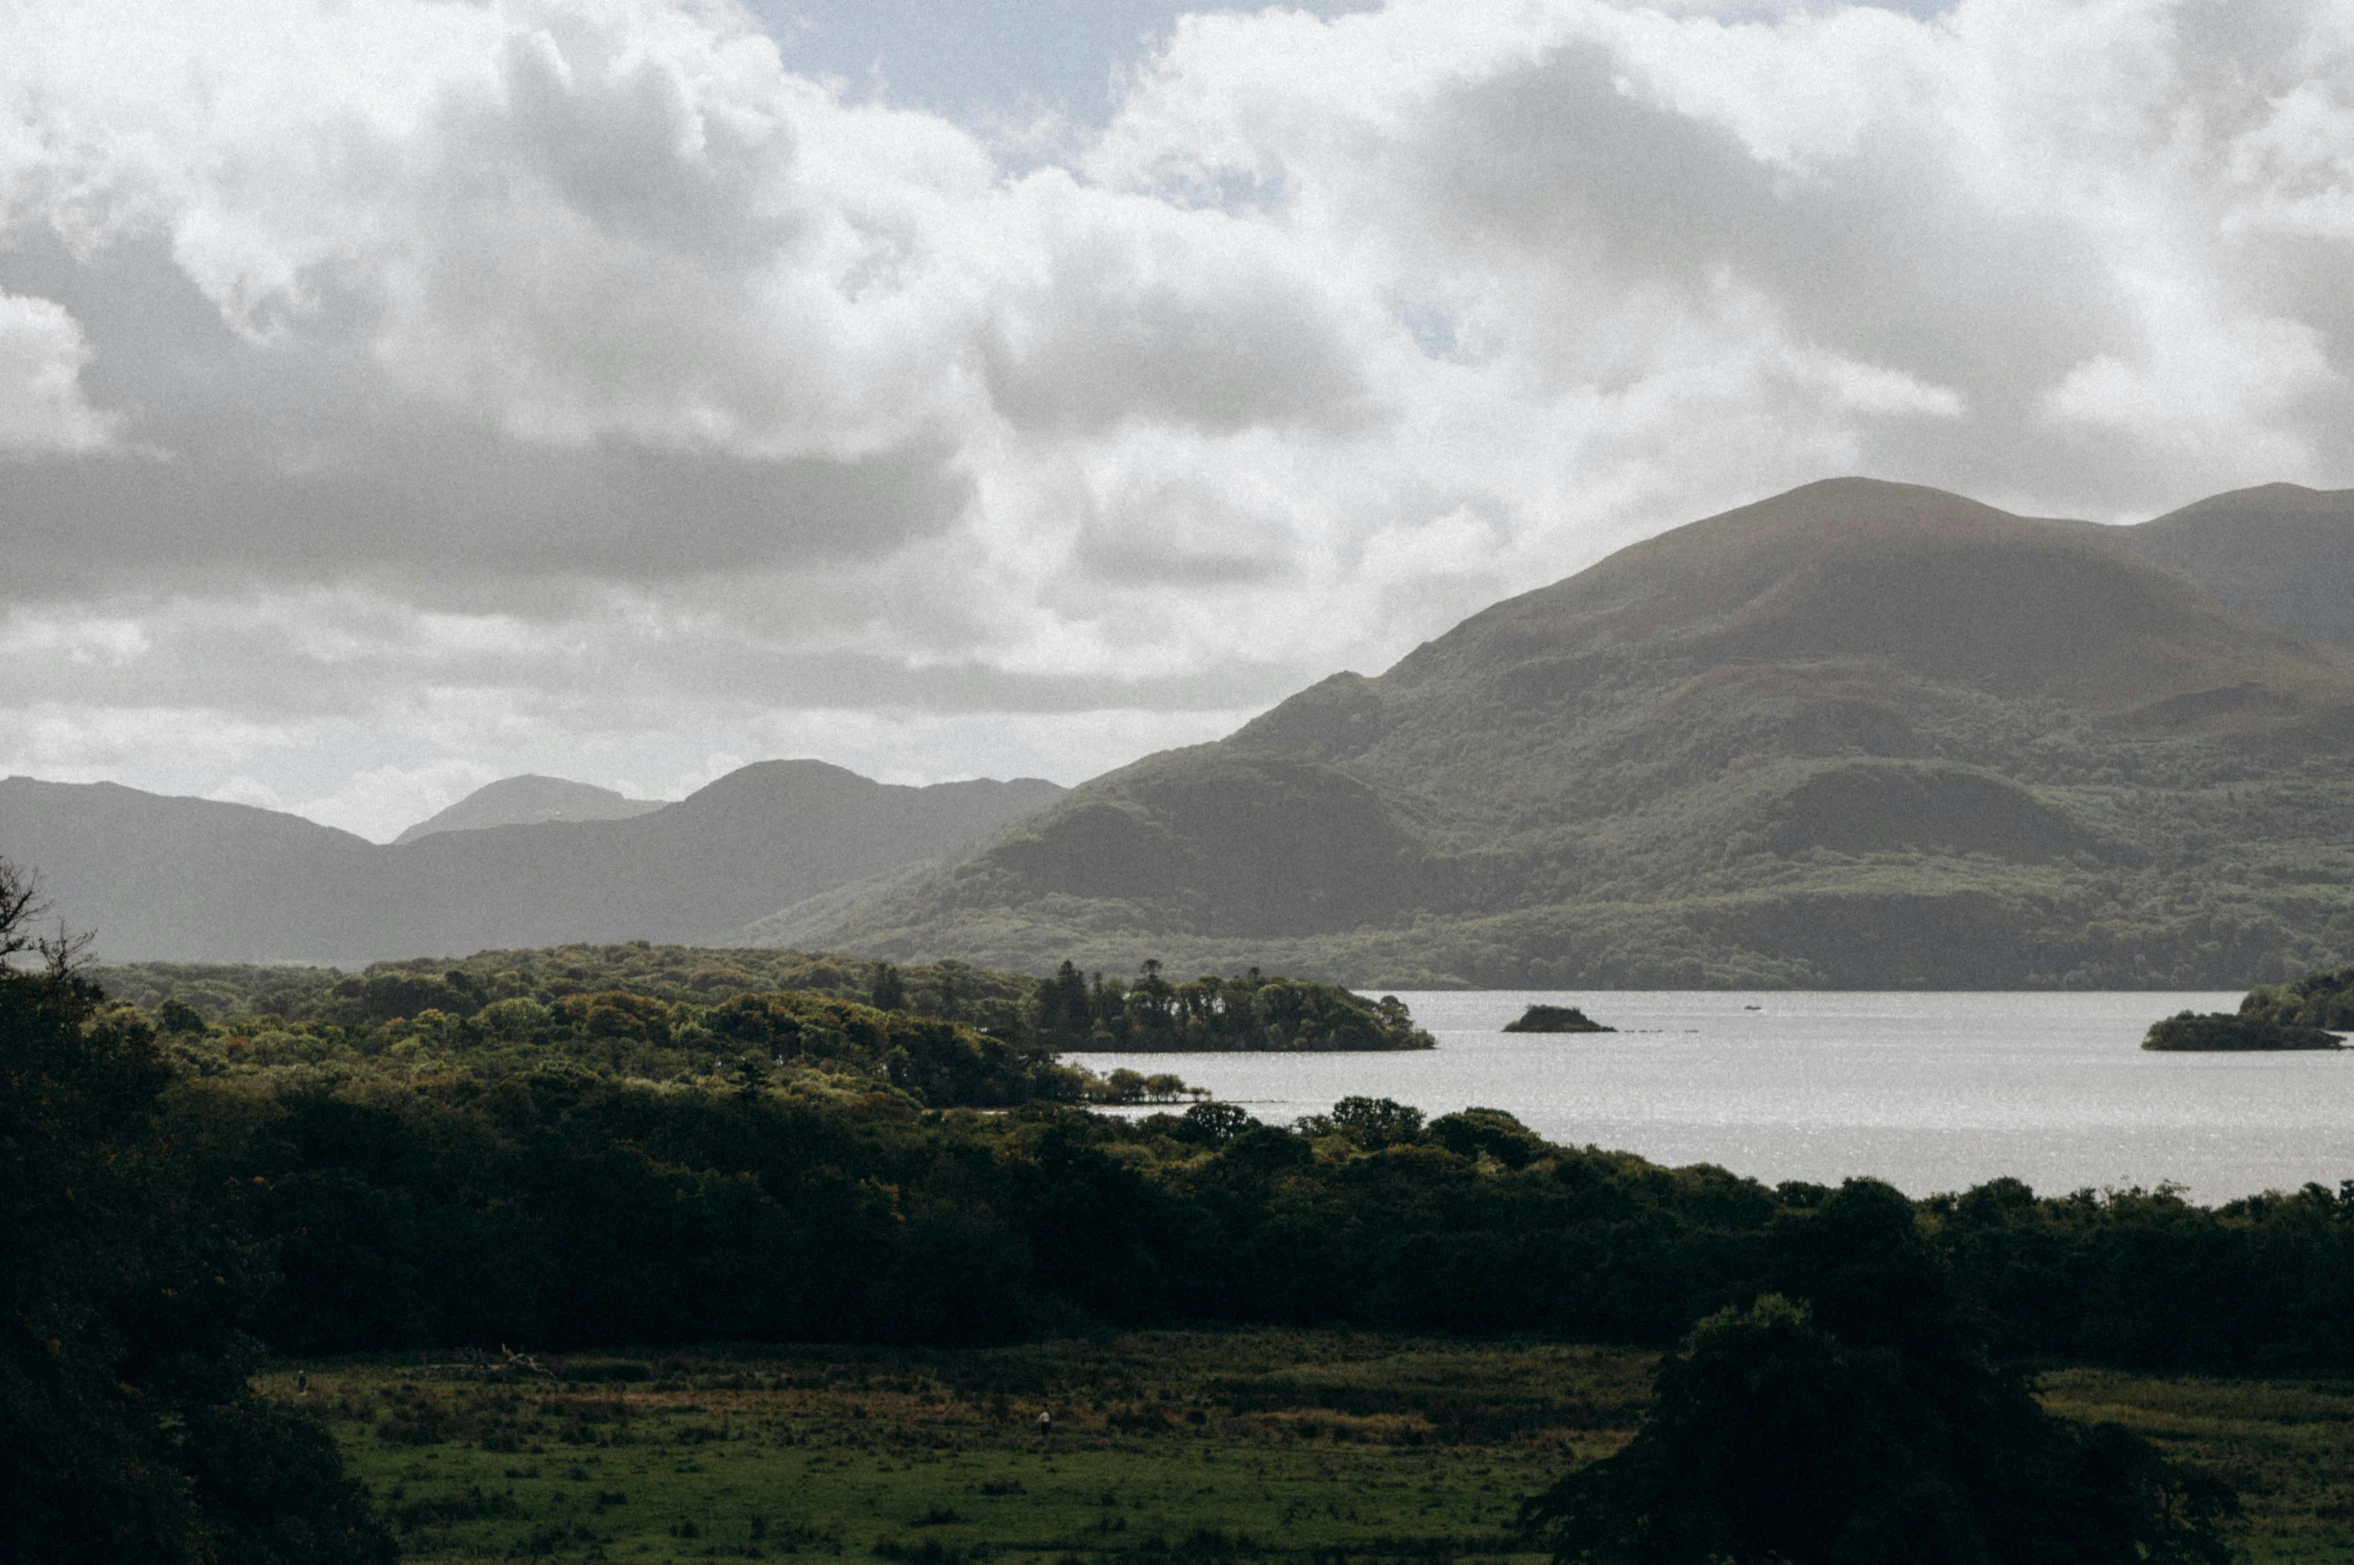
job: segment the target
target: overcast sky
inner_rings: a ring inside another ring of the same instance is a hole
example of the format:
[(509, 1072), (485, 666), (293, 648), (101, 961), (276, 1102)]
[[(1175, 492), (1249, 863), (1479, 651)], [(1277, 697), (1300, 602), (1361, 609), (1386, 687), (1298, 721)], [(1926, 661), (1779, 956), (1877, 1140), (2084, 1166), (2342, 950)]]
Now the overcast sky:
[(1918, 480), (2036, 513), (2132, 520), (2257, 481), (2354, 485), (2354, 8), (2339, 0), (1964, 0), (1950, 8), (1435, 0), (1200, 15), (1124, 0), (11, 0), (0, 35), (0, 770), (265, 803), (383, 838), (490, 778), (531, 769), (671, 796), (745, 759), (814, 754), (896, 782), (1029, 773), (1071, 783), (1157, 747), (1208, 738), (1336, 668), (1373, 671), (1492, 599), (1562, 577), (1646, 533), (1834, 473)]

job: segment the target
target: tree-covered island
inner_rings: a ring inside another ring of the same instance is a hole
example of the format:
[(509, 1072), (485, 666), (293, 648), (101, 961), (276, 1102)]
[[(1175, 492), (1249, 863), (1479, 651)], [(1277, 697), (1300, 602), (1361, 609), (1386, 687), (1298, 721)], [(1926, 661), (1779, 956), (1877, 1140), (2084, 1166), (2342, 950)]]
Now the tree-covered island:
[(1612, 1033), (1618, 1029), (1593, 1021), (1580, 1007), (1566, 1007), (1543, 1003), (1531, 1003), (1520, 1017), (1505, 1025), (1501, 1030), (1508, 1033), (1582, 1034)]

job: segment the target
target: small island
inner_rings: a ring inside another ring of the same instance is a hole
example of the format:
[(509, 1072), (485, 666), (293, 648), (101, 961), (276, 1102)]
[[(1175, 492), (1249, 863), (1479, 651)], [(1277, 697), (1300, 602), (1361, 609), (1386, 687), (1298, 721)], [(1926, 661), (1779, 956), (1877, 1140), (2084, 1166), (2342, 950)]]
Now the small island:
[(2344, 1045), (2329, 1031), (2298, 1023), (2277, 1021), (2261, 1015), (2212, 1013), (2203, 1015), (2185, 1011), (2151, 1025), (2142, 1045), (2145, 1050), (2179, 1052), (2235, 1052), (2337, 1050)]
[(1615, 1028), (1593, 1021), (1580, 1008), (1531, 1003), (1521, 1017), (1505, 1026), (1502, 1031), (1509, 1033), (1612, 1033)]

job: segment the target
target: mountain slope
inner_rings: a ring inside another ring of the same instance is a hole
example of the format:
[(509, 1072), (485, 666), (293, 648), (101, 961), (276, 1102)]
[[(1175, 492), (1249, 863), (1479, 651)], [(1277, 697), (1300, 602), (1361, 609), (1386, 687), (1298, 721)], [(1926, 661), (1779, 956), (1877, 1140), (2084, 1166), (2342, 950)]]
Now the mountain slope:
[(243, 805), (163, 797), (109, 783), (74, 785), (11, 777), (0, 780), (0, 855), (38, 876), (53, 915), (74, 931), (99, 933), (98, 954), (115, 958), (151, 952), (195, 961), (335, 953), (362, 948), (369, 909), (344, 889), (366, 883), (370, 864), (386, 851), (357, 836), (289, 815)]
[(1113, 968), (1156, 955), (1180, 967), (1257, 961), (1364, 983), (1938, 985), (2232, 983), (2329, 951), (2354, 930), (2353, 839), (2354, 659), (2224, 609), (2099, 526), (2019, 518), (1933, 489), (1842, 479), (1699, 522), (1637, 545), (1562, 583), (1492, 606), (1373, 678), (1337, 674), (1215, 744), (1155, 756), (1085, 785), (911, 889), (881, 898), (829, 931), (829, 942), (867, 951), (1034, 965), (1065, 954)]
[(68, 926), (97, 932), (99, 954), (108, 960), (287, 961), (350, 962), (573, 942), (692, 942), (722, 934), (831, 888), (908, 862), (949, 854), (1061, 794), (1052, 783), (975, 781), (918, 788), (885, 785), (815, 761), (777, 761), (741, 768), (678, 803), (626, 820), (501, 826), (435, 834), (386, 848), (286, 815), (200, 800), (163, 798), (112, 785), (65, 785), (15, 778), (0, 781), (0, 855), (37, 872)]
[(2354, 649), (2354, 490), (2319, 491), (2288, 484), (2273, 484), (2215, 496), (2138, 526), (2119, 529), (2119, 540), (2143, 555), (2194, 580), (2214, 601), (2315, 641)]
[(663, 808), (663, 800), (633, 800), (615, 791), (565, 779), (527, 774), (494, 781), (399, 834), (393, 842), (403, 845), (436, 833), (515, 825), (628, 819)]

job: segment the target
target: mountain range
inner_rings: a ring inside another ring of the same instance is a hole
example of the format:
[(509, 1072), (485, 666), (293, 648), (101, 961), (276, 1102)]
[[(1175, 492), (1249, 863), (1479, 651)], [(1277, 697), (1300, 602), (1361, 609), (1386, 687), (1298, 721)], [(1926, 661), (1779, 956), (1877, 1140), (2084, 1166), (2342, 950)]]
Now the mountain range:
[(157, 796), (110, 784), (74, 785), (13, 778), (0, 781), (0, 854), (39, 873), (47, 899), (69, 927), (95, 931), (97, 954), (109, 960), (356, 962), (574, 942), (717, 942), (755, 918), (880, 871), (955, 852), (1010, 820), (1047, 804), (1064, 790), (1042, 780), (956, 782), (921, 788), (885, 785), (813, 760), (763, 762), (731, 772), (683, 800), (623, 819), (478, 825), (384, 846), (289, 815), (227, 803)]
[(893, 789), (813, 761), (761, 763), (666, 807), (547, 777), (497, 782), (382, 847), (286, 815), (97, 786), (0, 781), (0, 854), (39, 868), (68, 922), (96, 929), (110, 958), (344, 960), (628, 938), (808, 948), (1043, 970), (1064, 958), (1118, 973), (1154, 957), (1183, 972), (1254, 965), (1369, 986), (2237, 987), (2354, 956), (2354, 494), (2275, 485), (2218, 496), (2132, 528), (2023, 517), (1929, 488), (1841, 478), (1667, 532), (1470, 618), (1376, 676), (1334, 674), (1215, 743), (1160, 753), (1066, 791), (1036, 780)]
[(1836, 479), (1674, 530), (1469, 619), (1376, 677), (1335, 674), (1216, 743), (1164, 752), (1089, 782), (942, 867), (805, 936), (844, 949), (1033, 967), (1062, 955), (1116, 970), (1153, 955), (1184, 971), (1254, 962), (1356, 983), (1521, 986), (2230, 986), (2345, 957), (2354, 929), (2354, 659), (2332, 641), (2354, 640), (2354, 496), (2275, 487), (2219, 497), (2136, 529), (2024, 518), (1928, 488)]

